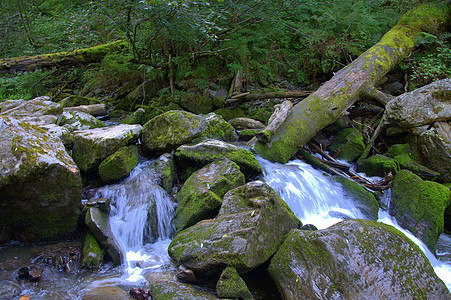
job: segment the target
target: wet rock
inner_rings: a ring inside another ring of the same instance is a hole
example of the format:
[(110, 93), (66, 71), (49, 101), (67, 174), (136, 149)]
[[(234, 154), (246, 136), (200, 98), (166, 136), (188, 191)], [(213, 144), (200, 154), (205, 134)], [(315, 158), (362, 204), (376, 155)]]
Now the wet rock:
[(405, 93), (393, 99), (386, 105), (386, 109), (384, 115), (384, 123), (389, 127), (397, 127), (405, 129), (426, 125), (439, 121), (451, 120), (451, 95), (451, 79), (442, 79), (408, 93)]
[(46, 96), (41, 96), (28, 101), (22, 102), (18, 105), (9, 105), (8, 107), (9, 109), (2, 110), (1, 115), (6, 115), (12, 117), (16, 117), (20, 118), (27, 117), (39, 117), (45, 115), (52, 115), (56, 116), (62, 113), (62, 107), (58, 104), (50, 101), (50, 97)]
[(131, 288), (129, 292), (132, 297), (138, 300), (148, 300), (149, 298), (149, 292), (147, 289), (137, 288)]
[(253, 300), (254, 298), (252, 295), (243, 279), (241, 278), (235, 268), (231, 267), (226, 267), (223, 271), (218, 282), (216, 286), (216, 292), (219, 298), (227, 298), (249, 300)]
[(330, 151), (334, 152), (339, 151), (337, 159), (342, 159), (351, 162), (359, 158), (365, 149), (365, 145), (363, 141), (363, 137), (360, 131), (352, 128), (348, 128), (342, 130), (338, 132), (334, 141), (329, 147)]
[(93, 116), (87, 113), (78, 111), (65, 111), (58, 117), (57, 124), (64, 127), (71, 132), (79, 130), (85, 130), (89, 129), (105, 127), (104, 123)]
[(416, 245), (393, 227), (372, 221), (358, 220), (346, 220), (326, 229), (314, 231), (305, 231), (294, 229), (290, 232), (285, 241), (271, 260), (268, 270), (278, 288), (283, 299), (438, 299), (450, 299), (450, 294), (443, 282), (438, 278), (426, 257)]
[(215, 219), (204, 220), (184, 230), (175, 236), (168, 248), (168, 253), (176, 262), (185, 266), (196, 272), (204, 273), (219, 272), (226, 266), (232, 266), (240, 272), (247, 272), (262, 264), (275, 253), (290, 229), (299, 227), (300, 222), (286, 204), (268, 185), (260, 181), (255, 181), (230, 191), (225, 196), (219, 214)]
[(227, 159), (211, 163), (205, 167), (197, 171), (188, 178), (179, 193), (177, 193), (176, 198), (178, 205), (173, 219), (173, 223), (177, 232), (195, 224), (199, 221), (205, 219), (212, 218), (217, 214), (222, 203), (222, 197), (230, 190), (245, 184), (245, 179), (237, 164)]
[(367, 219), (376, 221), (378, 218), (379, 204), (374, 194), (368, 191), (360, 185), (344, 177), (340, 176), (334, 176), (333, 180), (341, 184), (347, 196), (349, 196), (354, 202), (359, 210), (364, 214)]
[(104, 159), (118, 150), (123, 147), (134, 143), (138, 138), (141, 132), (142, 128), (140, 125), (127, 125), (124, 124), (111, 127), (103, 128), (98, 128), (79, 131), (74, 131), (75, 139), (74, 137), (73, 156), (74, 160), (82, 171), (88, 173), (96, 170), (97, 168)]
[(71, 107), (67, 107), (63, 109), (63, 112), (70, 112), (74, 111), (81, 112), (92, 115), (92, 116), (97, 117), (104, 116), (108, 115), (105, 104), (103, 103), (99, 103), (101, 104), (97, 104), (83, 105)]
[(194, 94), (186, 93), (178, 97), (180, 98), (179, 102), (181, 107), (186, 110), (193, 113), (198, 114), (205, 114), (211, 112), (214, 108), (214, 102), (211, 98), (196, 94)]
[(261, 130), (265, 128), (265, 125), (261, 122), (257, 120), (252, 119), (248, 118), (240, 117), (239, 118), (235, 118), (228, 121), (236, 130), (254, 129), (258, 129)]
[(303, 225), (300, 229), (301, 230), (318, 230), (318, 229), (315, 225), (311, 224), (307, 224)]
[(204, 164), (210, 163), (219, 159), (227, 158), (239, 165), (242, 172), (247, 176), (254, 176), (262, 172), (261, 167), (255, 157), (250, 151), (225, 142), (214, 140), (209, 140), (193, 145), (184, 145), (177, 148), (175, 155), (177, 158)]
[(78, 241), (73, 241), (71, 242), (62, 242), (43, 246), (43, 248), (37, 247), (39, 248), (33, 247), (34, 251), (37, 255), (36, 261), (39, 261), (51, 267), (55, 270), (60, 271), (64, 271), (67, 273), (73, 273), (77, 272), (80, 263), (82, 244)]
[(195, 138), (201, 135), (205, 128), (205, 120), (200, 116), (184, 111), (178, 111), (172, 110), (157, 116), (149, 121), (143, 126), (142, 137), (143, 147), (145, 151), (149, 153), (157, 152), (167, 152), (183, 144), (191, 142)]
[(117, 151), (106, 158), (99, 166), (99, 175), (103, 182), (108, 183), (120, 180), (122, 178), (128, 176), (133, 169), (138, 165), (138, 148), (135, 144), (130, 146), (122, 147)]
[(239, 137), (239, 141), (248, 141), (255, 137), (257, 133), (261, 132), (261, 130), (259, 129), (243, 129), (245, 130), (240, 130), (238, 133)]
[(168, 192), (170, 192), (176, 180), (177, 176), (176, 172), (177, 172), (175, 163), (173, 155), (167, 153), (162, 155), (158, 158), (153, 161), (150, 166), (154, 171), (155, 176), (153, 177), (153, 181), (163, 188)]
[(90, 231), (106, 252), (111, 258), (115, 264), (121, 264), (123, 256), (119, 246), (116, 242), (111, 231), (109, 224), (109, 216), (100, 211), (97, 207), (92, 207), (87, 210), (85, 222), (88, 227)]
[(19, 269), (18, 274), (18, 278), (27, 280), (31, 282), (37, 282), (41, 280), (43, 269), (36, 266), (30, 266), (28, 267), (23, 267)]
[(202, 134), (202, 137), (220, 140), (228, 142), (234, 142), (238, 140), (238, 136), (235, 130), (232, 125), (225, 121), (221, 116), (214, 113), (210, 113), (204, 116), (205, 124), (206, 122), (205, 128)]
[(181, 281), (185, 282), (190, 283), (196, 282), (197, 279), (193, 271), (189, 269), (184, 269), (186, 270), (181, 270), (176, 273), (176, 278)]
[(110, 214), (109, 213), (111, 209), (110, 200), (107, 198), (96, 198), (94, 199), (90, 199), (84, 204), (88, 207), (94, 207), (98, 208), (101, 212), (108, 214)]
[(209, 291), (187, 283), (184, 283), (174, 279), (174, 273), (168, 271), (166, 272), (160, 271), (158, 272), (151, 272), (145, 275), (146, 280), (149, 282), (150, 288), (150, 293), (153, 300), (178, 299), (203, 300), (217, 300), (217, 298), (213, 291), (209, 292)]
[(93, 235), (89, 232), (88, 232), (85, 237), (83, 250), (83, 254), (82, 263), (83, 267), (90, 269), (98, 269), (102, 264), (104, 256), (99, 244)]
[(22, 289), (19, 283), (15, 281), (11, 280), (1, 280), (0, 283), (0, 299), (16, 299), (21, 293)]
[(31, 242), (47, 238), (54, 238), (71, 233), (75, 229), (80, 209), (81, 191), (81, 181), (80, 172), (60, 140), (38, 127), (9, 117), (0, 116), (0, 155), (2, 162), (0, 166), (0, 200), (0, 228), (6, 228), (13, 234), (12, 238), (26, 237)]
[(439, 235), (444, 231), (444, 215), (446, 207), (451, 204), (451, 192), (448, 188), (441, 184), (429, 181), (424, 181), (419, 177), (407, 170), (402, 170), (394, 176), (390, 205), (389, 209), (390, 215), (394, 216), (400, 226), (407, 229), (426, 244), (433, 254), (435, 252), (435, 248)]
[(81, 300), (98, 300), (100, 299), (105, 300), (133, 300), (133, 298), (124, 290), (117, 286), (96, 286), (92, 287), (88, 287), (82, 291)]

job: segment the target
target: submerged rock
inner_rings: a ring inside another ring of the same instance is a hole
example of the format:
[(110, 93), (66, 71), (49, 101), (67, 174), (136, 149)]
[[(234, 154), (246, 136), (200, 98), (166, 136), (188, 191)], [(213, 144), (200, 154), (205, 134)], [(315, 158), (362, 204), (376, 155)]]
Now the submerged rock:
[(230, 190), (245, 184), (245, 179), (237, 164), (227, 159), (220, 161), (214, 162), (197, 171), (189, 177), (176, 197), (178, 206), (173, 219), (173, 223), (177, 232), (195, 224), (199, 221), (205, 219), (212, 218), (217, 214), (222, 203), (222, 197)]
[(0, 117), (0, 157), (2, 162), (0, 166), (0, 225), (1, 231), (9, 233), (9, 237), (30, 242), (48, 238), (54, 238), (71, 233), (75, 229), (80, 209), (81, 192), (81, 180), (79, 170), (59, 139), (49, 134), (39, 127), (8, 117)]
[(407, 170), (402, 170), (395, 175), (393, 183), (390, 205), (389, 209), (390, 215), (394, 216), (398, 222), (400, 226), (407, 229), (426, 244), (433, 254), (435, 251), (435, 247), (438, 238), (444, 229), (444, 215), (446, 207), (451, 203), (451, 192), (448, 188), (441, 184), (429, 181), (424, 181), (419, 177)]
[(246, 175), (255, 175), (262, 172), (261, 166), (260, 166), (253, 153), (248, 150), (236, 146), (231, 144), (216, 140), (207, 140), (194, 145), (184, 145), (177, 148), (175, 154), (177, 158), (206, 164), (219, 159), (227, 158), (239, 165), (242, 172)]
[(204, 273), (219, 272), (226, 266), (232, 266), (240, 272), (247, 272), (257, 267), (266, 261), (275, 253), (290, 229), (299, 227), (300, 222), (287, 205), (268, 185), (260, 181), (255, 181), (230, 191), (225, 196), (219, 214), (215, 219), (204, 220), (184, 230), (175, 236), (168, 249), (168, 253), (176, 262), (197, 272)]
[(75, 138), (74, 137), (73, 156), (74, 160), (82, 171), (88, 173), (94, 171), (106, 157), (112, 154), (124, 146), (132, 144), (137, 140), (141, 132), (142, 128), (140, 125), (127, 125), (123, 124), (111, 127), (90, 129), (74, 132)]
[(428, 260), (418, 247), (400, 232), (390, 226), (372, 221), (356, 220), (346, 220), (326, 229), (315, 231), (292, 230), (283, 244), (271, 260), (268, 271), (276, 284), (283, 299), (417, 299), (450, 299), (450, 294), (443, 282), (438, 278)]

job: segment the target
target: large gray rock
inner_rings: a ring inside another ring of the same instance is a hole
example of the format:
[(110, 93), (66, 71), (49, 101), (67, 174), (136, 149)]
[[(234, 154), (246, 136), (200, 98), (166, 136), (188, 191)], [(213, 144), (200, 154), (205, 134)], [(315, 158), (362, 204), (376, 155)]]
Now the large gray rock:
[(225, 196), (219, 213), (216, 218), (202, 221), (184, 230), (175, 236), (168, 248), (169, 255), (178, 263), (197, 272), (204, 273), (219, 272), (226, 266), (232, 266), (239, 272), (247, 272), (259, 266), (269, 259), (277, 250), (285, 238), (286, 234), (293, 228), (298, 228), (301, 223), (282, 199), (266, 184), (260, 181), (255, 181), (230, 191)]
[(177, 232), (195, 224), (200, 220), (212, 218), (217, 214), (222, 203), (222, 199), (226, 192), (230, 190), (245, 184), (245, 179), (237, 164), (227, 159), (220, 161), (214, 162), (197, 171), (188, 178), (180, 191), (176, 196), (178, 206), (173, 219), (173, 223)]
[(49, 124), (47, 125), (40, 125), (39, 127), (43, 129), (49, 133), (49, 134), (59, 138), (66, 148), (68, 149), (72, 148), (74, 137), (73, 135), (67, 128), (59, 126), (55, 124)]
[(63, 126), (71, 132), (79, 130), (83, 130), (96, 128), (105, 127), (104, 123), (93, 116), (87, 113), (78, 111), (64, 111), (58, 118), (57, 123), (59, 126)]
[(184, 145), (177, 148), (175, 153), (176, 157), (190, 161), (199, 162), (203, 164), (206, 164), (219, 159), (227, 158), (239, 165), (242, 172), (246, 175), (253, 175), (261, 173), (261, 168), (253, 153), (248, 150), (236, 146), (231, 144), (216, 140), (207, 140), (194, 145)]
[(77, 131), (74, 132), (73, 158), (76, 163), (83, 172), (91, 172), (95, 170), (106, 157), (112, 154), (124, 146), (132, 144), (137, 140), (141, 132), (142, 128), (140, 125), (128, 125), (122, 124), (111, 127), (99, 128)]
[(235, 268), (231, 267), (226, 267), (223, 271), (218, 282), (216, 286), (216, 292), (219, 297), (222, 298), (240, 299), (247, 300), (253, 300), (254, 298), (252, 295), (243, 279), (241, 278)]
[(5, 108), (10, 108), (1, 111), (0, 115), (6, 115), (14, 117), (38, 117), (44, 115), (59, 115), (62, 111), (62, 107), (58, 104), (50, 101), (50, 97), (46, 96), (41, 96), (28, 101), (21, 102), (18, 106), (13, 104), (6, 106), (5, 104)]
[(451, 79), (442, 79), (408, 93), (405, 93), (393, 99), (386, 105), (386, 109), (384, 115), (384, 122), (387, 127), (397, 127), (405, 129), (430, 124), (439, 121), (451, 120)]
[(135, 145), (131, 145), (129, 146), (124, 146), (114, 153), (106, 158), (99, 166), (99, 175), (103, 182), (108, 183), (120, 180), (122, 178), (129, 175), (132, 170), (138, 165), (138, 147)]
[(400, 226), (407, 229), (424, 242), (431, 252), (435, 254), (435, 248), (439, 235), (444, 231), (444, 215), (446, 207), (451, 203), (451, 192), (449, 188), (436, 182), (424, 181), (421, 178), (407, 170), (401, 170), (394, 177), (389, 210), (390, 214), (396, 218)]
[(70, 233), (75, 229), (79, 212), (81, 196), (81, 180), (79, 170), (59, 139), (49, 134), (41, 128), (13, 118), (0, 116), (0, 181), (0, 229), (9, 233), (10, 238), (24, 239), (32, 241), (47, 238), (52, 238)]
[(417, 147), (423, 160), (423, 164), (427, 167), (441, 174), (436, 181), (443, 182), (451, 182), (451, 126), (446, 122), (437, 122), (430, 126), (425, 126), (417, 128), (413, 131), (413, 136), (411, 139), (411, 143)]
[(109, 221), (109, 216), (96, 207), (91, 207), (87, 210), (85, 218), (85, 222), (90, 231), (98, 242), (111, 258), (115, 264), (122, 264), (123, 255), (119, 246), (116, 242), (110, 228)]
[(428, 260), (418, 247), (401, 233), (390, 226), (372, 221), (358, 220), (346, 220), (326, 229), (314, 231), (292, 230), (283, 244), (272, 259), (268, 270), (276, 285), (283, 299), (417, 299), (451, 299), (450, 294), (443, 282), (438, 278)]
[(209, 113), (203, 117), (206, 123), (205, 128), (202, 134), (202, 137), (207, 138), (220, 140), (230, 142), (234, 142), (238, 140), (238, 135), (235, 130), (234, 127), (224, 120), (221, 116), (214, 113)]
[(169, 111), (157, 116), (149, 121), (143, 126), (142, 135), (143, 148), (147, 153), (160, 152), (168, 152), (172, 149), (177, 147), (183, 144), (191, 142), (195, 138), (201, 135), (205, 128), (205, 122), (202, 117), (188, 112), (174, 110), (176, 111)]
[(65, 111), (76, 111), (86, 113), (96, 117), (99, 116), (104, 116), (108, 115), (105, 104), (102, 103), (100, 104), (83, 105), (72, 107), (67, 107), (62, 110)]

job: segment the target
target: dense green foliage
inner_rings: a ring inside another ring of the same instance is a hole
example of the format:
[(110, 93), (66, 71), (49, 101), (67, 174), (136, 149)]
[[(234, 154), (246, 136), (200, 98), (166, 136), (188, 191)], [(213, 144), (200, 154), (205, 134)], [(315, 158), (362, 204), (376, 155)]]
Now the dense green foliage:
[[(86, 94), (99, 88), (109, 94), (116, 91), (127, 82), (133, 87), (149, 79), (157, 82), (162, 95), (179, 90), (188, 90), (183, 82), (190, 81), (189, 86), (201, 91), (209, 87), (215, 89), (226, 86), (238, 70), (242, 70), (246, 83), (262, 86), (275, 85), (285, 87), (302, 86), (329, 78), (333, 73), (347, 64), (376, 42), (399, 18), (404, 12), (423, 1), (393, 0), (345, 0), (339, 1), (317, 0), (247, 0), (243, 1), (223, 0), (210, 1), (116, 0), (101, 1), (97, 0), (5, 0), (0, 3), (0, 11), (4, 17), (0, 21), (0, 58), (72, 50), (120, 39), (128, 40), (130, 47), (127, 53), (112, 53), (96, 64), (81, 68), (77, 68), (39, 71), (18, 76), (4, 75), (0, 78), (0, 99), (15, 98), (30, 98), (37, 95), (48, 94), (58, 97), (66, 87), (80, 94)], [(423, 52), (414, 55), (404, 66), (415, 84), (423, 84), (442, 77), (449, 77), (450, 46), (447, 40), (449, 32), (438, 36), (425, 36), (425, 41), (419, 41)], [(427, 50), (427, 55), (420, 55)]]

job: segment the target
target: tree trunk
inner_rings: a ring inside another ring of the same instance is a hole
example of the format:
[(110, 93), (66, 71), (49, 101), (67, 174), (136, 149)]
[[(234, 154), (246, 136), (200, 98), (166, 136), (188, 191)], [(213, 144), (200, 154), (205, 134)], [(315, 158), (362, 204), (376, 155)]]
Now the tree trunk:
[(17, 71), (27, 71), (66, 65), (80, 65), (99, 61), (107, 54), (112, 51), (122, 49), (126, 47), (127, 43), (123, 41), (117, 41), (112, 43), (100, 45), (88, 48), (75, 50), (67, 52), (62, 52), (49, 54), (45, 54), (28, 57), (27, 56), (12, 58), (0, 59), (0, 73), (13, 73)]
[(414, 49), (415, 40), (423, 31), (434, 32), (442, 23), (446, 23), (448, 17), (447, 12), (431, 5), (424, 5), (407, 13), (399, 20), (398, 24), (383, 36), (380, 41), (347, 66), (338, 72), (315, 92), (292, 108), (286, 120), (271, 137), (268, 143), (256, 141), (251, 146), (256, 153), (269, 160), (285, 163), (313, 137), (326, 126), (337, 120), (359, 97), (363, 93), (367, 93), (381, 78)]

